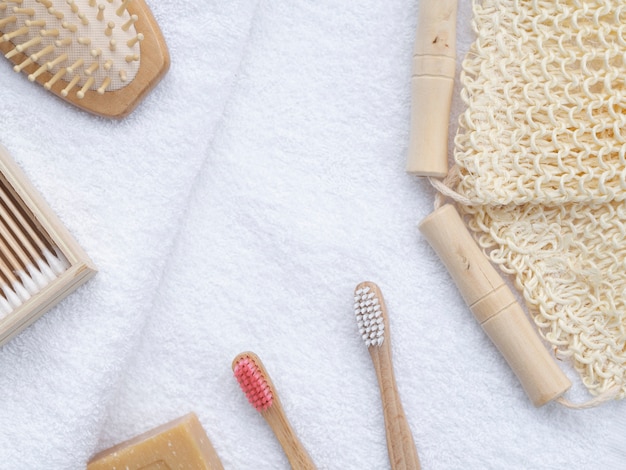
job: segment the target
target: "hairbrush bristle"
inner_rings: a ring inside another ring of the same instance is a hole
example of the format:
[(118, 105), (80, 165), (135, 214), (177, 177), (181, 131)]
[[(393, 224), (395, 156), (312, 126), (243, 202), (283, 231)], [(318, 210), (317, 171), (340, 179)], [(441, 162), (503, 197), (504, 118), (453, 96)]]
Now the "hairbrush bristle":
[(47, 90), (60, 81), (64, 84), (61, 93), (64, 97), (72, 93), (81, 100), (90, 89), (100, 94), (125, 87), (137, 74), (141, 56), (139, 43), (144, 39), (142, 34), (136, 32), (134, 24), (138, 15), (131, 15), (127, 9), (130, 0), (0, 0), (0, 45), (4, 45), (5, 57), (15, 62), (14, 71), (19, 72), (28, 70), (28, 79), (34, 81), (45, 74), (46, 79), (43, 83)]
[(233, 370), (234, 374), (242, 390), (254, 408), (258, 411), (264, 411), (272, 405), (273, 399), (272, 388), (260, 367), (251, 356), (246, 354), (235, 360)]
[(360, 333), (367, 346), (381, 346), (384, 341), (384, 335), (385, 329), (383, 313), (381, 302), (374, 289), (365, 284), (360, 284), (355, 291), (354, 304), (354, 310)]

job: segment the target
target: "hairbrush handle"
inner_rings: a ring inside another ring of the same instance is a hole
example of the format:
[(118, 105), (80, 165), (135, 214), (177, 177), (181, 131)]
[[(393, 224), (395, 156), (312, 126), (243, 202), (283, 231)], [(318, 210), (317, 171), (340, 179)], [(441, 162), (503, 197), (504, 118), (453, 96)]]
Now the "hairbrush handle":
[(571, 383), (558, 366), (540, 339), (511, 291), (472, 238), (456, 210), (452, 205), (445, 205), (435, 211), (421, 222), (420, 230), (441, 259), (451, 275), (466, 302), (484, 330), (505, 358), (520, 381), (524, 389), (535, 406), (540, 406), (560, 396), (570, 387)]
[(382, 346), (370, 346), (369, 350), (374, 366), (378, 380), (383, 408), (383, 412), (386, 430), (386, 435), (389, 458), (392, 470), (420, 470), (420, 464), (413, 438), (400, 398), (393, 369), (389, 341), (385, 341)]
[(413, 64), (410, 139), (406, 171), (421, 176), (429, 176), (444, 177), (448, 171), (448, 128), (454, 83), (456, 60), (456, 22), (457, 0), (420, 0), (419, 5), (417, 30), (413, 58)]

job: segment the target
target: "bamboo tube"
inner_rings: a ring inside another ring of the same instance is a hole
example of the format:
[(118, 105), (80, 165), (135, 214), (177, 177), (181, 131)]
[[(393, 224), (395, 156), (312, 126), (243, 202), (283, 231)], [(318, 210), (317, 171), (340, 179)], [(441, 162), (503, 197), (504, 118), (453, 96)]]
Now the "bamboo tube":
[(509, 364), (535, 406), (541, 406), (563, 394), (572, 384), (557, 365), (554, 359), (540, 339), (515, 297), (502, 278), (484, 255), (465, 227), (458, 213), (452, 205), (443, 205), (420, 223), (420, 230), (444, 263), (475, 317)]
[(456, 54), (456, 20), (457, 0), (420, 0), (419, 5), (417, 30), (413, 58), (412, 96), (411, 111), (410, 139), (406, 171), (413, 174), (424, 176), (444, 177), (448, 171), (448, 128), (455, 74)]

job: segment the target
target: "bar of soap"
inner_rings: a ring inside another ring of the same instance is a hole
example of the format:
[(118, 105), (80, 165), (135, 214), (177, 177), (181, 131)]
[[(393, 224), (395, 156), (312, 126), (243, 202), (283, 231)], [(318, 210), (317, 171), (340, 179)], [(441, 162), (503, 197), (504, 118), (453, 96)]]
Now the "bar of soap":
[(182, 417), (162, 425), (145, 433), (96, 454), (87, 465), (87, 470), (224, 470), (221, 462), (195, 413), (190, 413)]

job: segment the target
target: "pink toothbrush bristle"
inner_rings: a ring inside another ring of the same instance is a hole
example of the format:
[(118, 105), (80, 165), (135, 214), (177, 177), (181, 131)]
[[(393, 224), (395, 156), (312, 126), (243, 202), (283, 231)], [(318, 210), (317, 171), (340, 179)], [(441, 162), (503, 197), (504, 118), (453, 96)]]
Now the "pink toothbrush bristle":
[(236, 378), (242, 390), (254, 408), (258, 411), (264, 411), (272, 405), (273, 395), (270, 387), (264, 375), (255, 362), (248, 357), (242, 357), (236, 364), (233, 371)]

